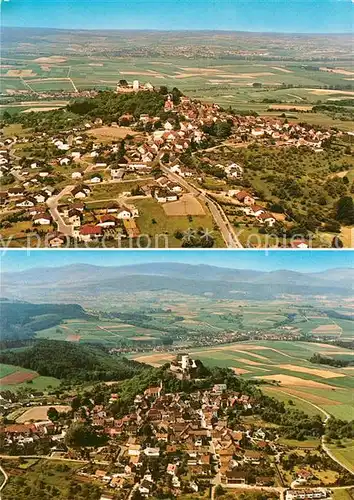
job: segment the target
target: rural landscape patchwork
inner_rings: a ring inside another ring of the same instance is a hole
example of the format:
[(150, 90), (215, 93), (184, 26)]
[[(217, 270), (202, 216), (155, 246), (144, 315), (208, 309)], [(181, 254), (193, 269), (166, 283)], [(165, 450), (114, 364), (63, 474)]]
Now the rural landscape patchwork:
[(354, 0), (0, 0), (0, 498), (13, 500), (354, 500), (354, 77), (353, 46)]
[(354, 397), (353, 260), (351, 251), (275, 251), (271, 252), (204, 250), (165, 251), (47, 250), (5, 252), (1, 277), (1, 454), (1, 467), (6, 480), (2, 498), (24, 498), (28, 490), (37, 498), (84, 498), (101, 499), (180, 498), (193, 500), (210, 498), (277, 499), (318, 498), (351, 499), (353, 492), (354, 454)]
[(354, 71), (351, 35), (276, 35), (267, 33), (128, 31), (84, 31), (4, 27), (2, 31), (2, 56), (0, 105), (2, 132), (0, 139), (0, 225), (2, 244), (11, 247), (207, 247), (283, 247), (302, 248), (353, 247), (354, 205), (353, 121)]

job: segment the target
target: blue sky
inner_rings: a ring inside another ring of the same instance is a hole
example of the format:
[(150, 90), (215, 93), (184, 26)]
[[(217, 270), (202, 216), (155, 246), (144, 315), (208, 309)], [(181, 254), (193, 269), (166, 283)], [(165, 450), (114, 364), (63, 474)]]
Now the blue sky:
[(315, 32), (350, 33), (353, 29), (353, 20), (354, 4), (353, 0), (163, 0), (4, 0), (0, 0), (2, 9), (2, 24), (6, 26), (93, 29), (159, 29), (163, 30), (184, 29), (200, 29), (279, 32)]
[(101, 250), (34, 250), (30, 251), (24, 250), (4, 250), (1, 259), (1, 271), (18, 271), (35, 267), (53, 267), (79, 263), (107, 266), (114, 266), (155, 262), (175, 262), (195, 264), (204, 264), (222, 267), (250, 269), (269, 271), (281, 269), (286, 269), (304, 272), (314, 272), (332, 268), (347, 267), (354, 267), (354, 251), (346, 250), (335, 251), (331, 250), (307, 251), (281, 250), (277, 251), (245, 250), (241, 251), (219, 250), (194, 250)]

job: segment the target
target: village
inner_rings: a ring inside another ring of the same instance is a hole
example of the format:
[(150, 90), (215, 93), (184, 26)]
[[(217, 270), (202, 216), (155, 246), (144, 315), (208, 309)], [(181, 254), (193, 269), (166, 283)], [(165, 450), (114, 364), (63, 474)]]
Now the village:
[[(174, 236), (181, 232), (182, 247), (189, 228), (193, 219), (206, 232), (220, 233), (220, 246), (243, 247), (223, 207), (225, 200), (233, 205), (256, 227), (272, 228), (277, 222), (285, 220), (286, 214), (271, 211), (266, 199), (261, 198), (254, 189), (244, 186), (245, 167), (237, 162), (220, 163), (207, 157), (209, 152), (217, 155), (218, 148), (226, 145), (238, 149), (254, 144), (278, 148), (295, 148), (306, 147), (320, 154), (325, 142), (342, 133), (331, 130), (324, 131), (274, 118), (235, 115), (221, 109), (218, 105), (199, 102), (182, 95), (178, 97), (178, 105), (172, 94), (166, 94), (163, 112), (168, 118), (163, 121), (160, 116), (140, 114), (138, 118), (128, 113), (121, 115), (118, 121), (107, 124), (99, 117), (53, 135), (46, 132), (31, 132), (25, 135), (2, 136), (0, 141), (1, 211), (1, 237), (8, 246), (25, 244), (55, 247), (103, 244), (132, 246), (142, 237), (159, 231), (159, 223), (153, 216), (142, 224), (143, 219), (149, 218), (146, 207), (162, 207), (166, 226), (176, 227)], [(153, 94), (157, 91), (149, 84), (142, 85), (137, 80), (130, 84), (124, 80), (117, 85), (116, 95), (147, 93)], [(216, 193), (205, 187), (205, 179), (221, 173), (226, 187)], [(189, 160), (193, 157), (207, 165), (207, 174), (191, 165)], [(303, 249), (309, 246), (305, 240), (296, 240), (292, 245)], [(211, 218), (211, 227), (205, 224), (207, 213)], [(213, 246), (215, 238), (211, 236), (207, 246)], [(175, 222), (183, 219), (180, 228)]]
[[(33, 397), (34, 401), (12, 403), (2, 396), (1, 400), (2, 426), (1, 457), (21, 456), (22, 468), (35, 466), (42, 457), (62, 465), (66, 461), (76, 463), (75, 480), (97, 484), (102, 490), (101, 500), (132, 498), (162, 498), (169, 493), (176, 499), (185, 494), (206, 494), (206, 498), (217, 498), (224, 491), (263, 491), (283, 500), (332, 498), (332, 489), (350, 484), (350, 477), (319, 448), (310, 444), (291, 447), (282, 437), (281, 427), (268, 424), (259, 417), (266, 409), (260, 407), (260, 398), (227, 387), (231, 381), (185, 392), (167, 392), (166, 387), (172, 380), (185, 386), (200, 382), (204, 369), (199, 362), (186, 353), (180, 353), (169, 365), (164, 379), (140, 392), (136, 392), (131, 405), (126, 406), (119, 392), (111, 392), (109, 386), (104, 389), (107, 398), (103, 397), (102, 388), (91, 395), (70, 397), (61, 394), (56, 397), (44, 398), (46, 406), (40, 407), (41, 397)], [(11, 424), (9, 411), (20, 416)], [(95, 437), (84, 433), (88, 424)], [(111, 416), (114, 408), (119, 411), (120, 417)], [(39, 419), (46, 411), (47, 419)]]

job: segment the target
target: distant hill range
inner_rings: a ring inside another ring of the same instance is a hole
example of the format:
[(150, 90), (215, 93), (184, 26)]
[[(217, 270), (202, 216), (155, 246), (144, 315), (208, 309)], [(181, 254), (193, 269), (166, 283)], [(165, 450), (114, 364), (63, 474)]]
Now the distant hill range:
[(316, 273), (304, 273), (286, 270), (267, 272), (243, 269), (226, 268), (204, 265), (194, 265), (175, 263), (149, 263), (114, 267), (77, 264), (61, 267), (35, 268), (21, 272), (1, 273), (1, 293), (3, 297), (19, 298), (26, 300), (44, 301), (46, 297), (51, 297), (54, 292), (65, 294), (65, 302), (73, 302), (77, 293), (82, 296), (103, 293), (134, 293), (146, 291), (161, 291), (165, 290), (192, 295), (210, 295), (216, 298), (228, 298), (269, 299), (286, 294), (309, 296), (314, 295), (351, 296), (353, 288), (354, 268), (338, 268)]

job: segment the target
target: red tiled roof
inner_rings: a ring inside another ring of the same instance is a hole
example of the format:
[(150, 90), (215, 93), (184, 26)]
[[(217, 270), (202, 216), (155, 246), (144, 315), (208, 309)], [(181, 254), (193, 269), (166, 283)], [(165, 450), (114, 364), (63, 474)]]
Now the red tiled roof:
[(85, 225), (81, 227), (80, 232), (81, 235), (101, 235), (102, 233), (102, 228), (99, 226), (87, 225)]

